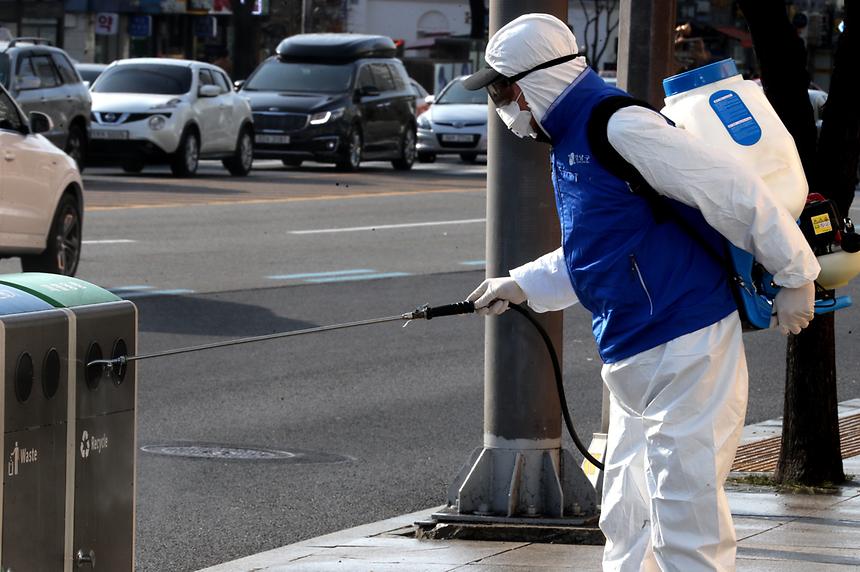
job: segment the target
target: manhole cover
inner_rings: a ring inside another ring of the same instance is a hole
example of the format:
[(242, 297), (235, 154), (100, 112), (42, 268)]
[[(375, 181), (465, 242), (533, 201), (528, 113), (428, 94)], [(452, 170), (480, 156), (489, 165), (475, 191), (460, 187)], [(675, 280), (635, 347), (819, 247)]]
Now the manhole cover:
[(290, 451), (266, 448), (213, 444), (189, 443), (180, 443), (176, 444), (167, 444), (147, 445), (140, 447), (143, 452), (157, 455), (188, 458), (246, 461), (275, 461), (300, 464), (321, 463), (337, 463), (354, 460), (350, 457), (334, 454), (296, 449)]

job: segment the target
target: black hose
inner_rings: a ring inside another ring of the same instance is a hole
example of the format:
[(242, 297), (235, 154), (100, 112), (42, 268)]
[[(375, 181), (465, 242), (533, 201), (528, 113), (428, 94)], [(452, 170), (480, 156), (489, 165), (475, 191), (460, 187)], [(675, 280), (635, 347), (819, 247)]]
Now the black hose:
[(604, 470), (604, 464), (596, 459), (582, 442), (579, 437), (574, 428), (568, 408), (563, 385), (563, 378), (558, 356), (551, 339), (544, 328), (524, 306), (512, 304), (508, 307), (517, 312), (528, 320), (537, 330), (544, 342), (551, 359), (555, 376), (556, 386), (561, 408), (563, 418), (567, 429), (576, 447), (585, 458), (601, 471)]

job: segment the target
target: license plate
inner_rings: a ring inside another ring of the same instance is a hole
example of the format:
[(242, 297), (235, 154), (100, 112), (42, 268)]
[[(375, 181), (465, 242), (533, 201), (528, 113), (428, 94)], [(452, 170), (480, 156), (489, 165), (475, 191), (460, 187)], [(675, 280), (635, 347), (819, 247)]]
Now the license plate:
[(442, 142), (463, 143), (470, 143), (474, 141), (473, 135), (463, 134), (442, 134)]
[(290, 136), (286, 135), (275, 135), (259, 134), (255, 136), (255, 140), (257, 143), (270, 144), (290, 144)]
[(93, 139), (123, 140), (127, 140), (129, 137), (129, 131), (101, 130), (90, 130), (90, 137)]

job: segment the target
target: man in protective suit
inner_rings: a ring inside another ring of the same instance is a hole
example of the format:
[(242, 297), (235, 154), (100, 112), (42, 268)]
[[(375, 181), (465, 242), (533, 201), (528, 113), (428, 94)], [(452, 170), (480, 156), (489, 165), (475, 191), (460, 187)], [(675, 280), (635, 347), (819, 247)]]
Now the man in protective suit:
[(658, 194), (701, 211), (702, 221), (737, 246), (753, 254), (782, 288), (776, 298), (776, 322), (782, 333), (799, 333), (814, 316), (814, 281), (820, 269), (798, 226), (760, 177), (737, 161), (712, 151), (703, 141), (669, 124), (663, 116), (643, 106), (631, 105), (614, 110), (595, 135), (591, 119), (603, 100), (627, 94), (605, 84), (578, 54), (577, 41), (565, 23), (548, 14), (527, 14), (507, 24), (491, 37), (484, 56), (489, 66), (464, 81), (467, 89), (487, 89), (501, 119), (515, 135), (552, 144), (552, 175), (562, 232), (562, 247), (511, 271), (509, 277), (487, 279), (469, 297), (481, 315), (499, 315), (512, 303), (526, 302), (537, 312), (560, 310), (578, 301), (593, 314), (593, 332), (604, 364), (601, 375), (610, 392), (610, 419), (600, 525), (606, 537), (603, 565), (605, 571), (657, 570), (687, 572), (735, 569), (736, 537), (724, 488), (743, 428), (747, 401), (747, 372), (740, 320), (724, 266), (689, 233), (671, 220), (660, 220), (652, 200), (633, 192), (627, 182), (595, 158), (595, 137), (640, 175)]

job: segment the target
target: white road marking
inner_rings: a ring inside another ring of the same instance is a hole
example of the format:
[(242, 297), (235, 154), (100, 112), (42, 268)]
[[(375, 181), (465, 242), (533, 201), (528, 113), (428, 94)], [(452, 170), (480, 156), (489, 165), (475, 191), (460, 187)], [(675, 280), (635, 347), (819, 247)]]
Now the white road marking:
[(321, 272), (266, 276), (268, 279), (277, 280), (292, 280), (318, 278), (334, 277), (339, 276), (375, 273), (376, 271), (372, 269), (351, 269), (347, 270)]
[(83, 240), (82, 243), (85, 244), (122, 244), (133, 243), (137, 242), (136, 240), (126, 239), (102, 239), (100, 240)]
[(487, 221), (484, 217), (479, 219), (471, 219), (425, 222), (396, 224), (369, 226), (306, 230), (290, 231), (290, 234), (298, 235), (351, 232), (368, 231), (409, 228), (468, 224), (483, 223)]

